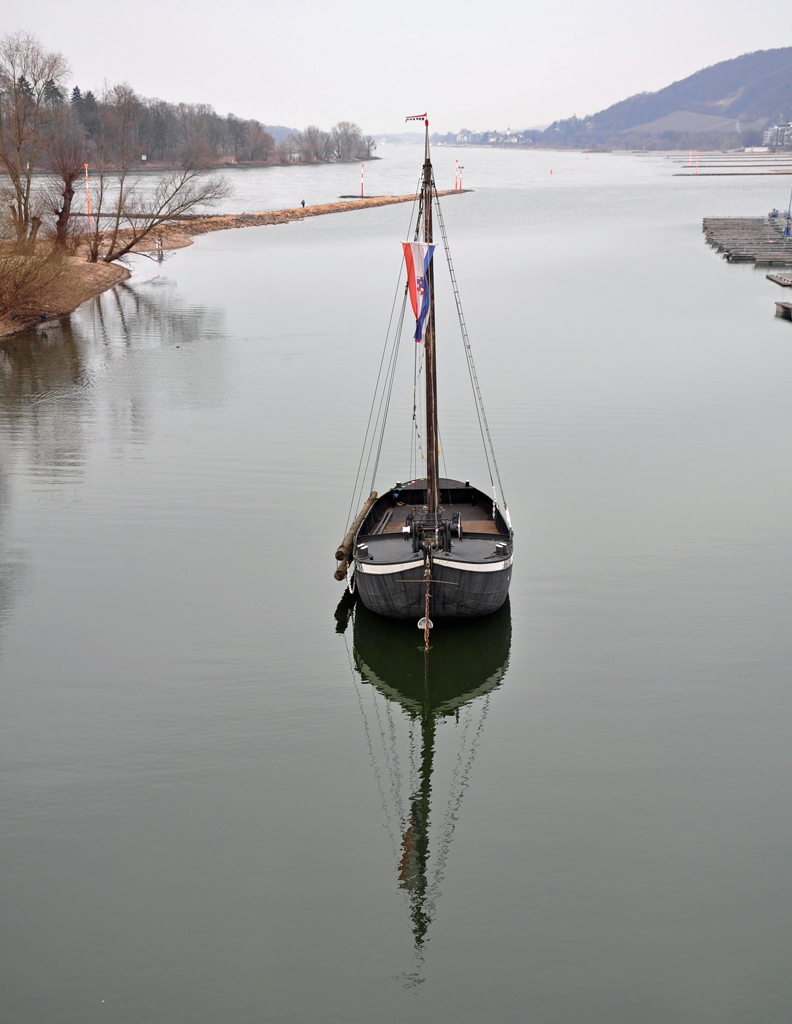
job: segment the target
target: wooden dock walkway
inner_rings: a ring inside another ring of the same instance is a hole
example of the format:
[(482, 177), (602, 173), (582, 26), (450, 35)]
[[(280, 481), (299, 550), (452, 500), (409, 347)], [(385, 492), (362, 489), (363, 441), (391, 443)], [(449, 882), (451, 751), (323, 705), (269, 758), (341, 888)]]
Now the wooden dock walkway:
[(786, 277), (782, 275), (774, 274), (767, 274), (766, 279), (783, 287), (792, 287), (792, 277)]
[(706, 242), (722, 254), (727, 261), (737, 263), (751, 263), (768, 266), (792, 267), (792, 236), (785, 236), (786, 218), (759, 217), (755, 218), (703, 218), (703, 228)]

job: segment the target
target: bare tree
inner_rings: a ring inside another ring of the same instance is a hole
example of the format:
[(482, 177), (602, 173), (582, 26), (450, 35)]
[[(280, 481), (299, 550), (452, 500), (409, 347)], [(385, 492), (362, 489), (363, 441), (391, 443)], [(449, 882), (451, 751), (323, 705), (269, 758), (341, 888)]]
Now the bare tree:
[(131, 189), (127, 192), (121, 219), (128, 225), (122, 234), (117, 231), (111, 232), (103, 256), (105, 263), (123, 259), (143, 239), (162, 224), (192, 213), (198, 208), (214, 205), (230, 195), (232, 190), (227, 180), (219, 176), (208, 176), (205, 170), (191, 165), (178, 171), (160, 178), (153, 193), (148, 195), (141, 194)]
[(243, 120), (238, 118), (234, 114), (229, 113), (226, 118), (226, 126), (234, 147), (234, 157), (238, 162), (240, 147), (244, 145), (248, 131), (248, 123)]
[(32, 178), (36, 164), (48, 149), (58, 118), (59, 108), (63, 100), (62, 86), (69, 70), (66, 60), (60, 53), (46, 51), (33, 34), (18, 32), (0, 38), (0, 165), (8, 175), (11, 191), (10, 210), (18, 241), (28, 239), (34, 241), (41, 223), (39, 212), (35, 209)]
[(350, 122), (342, 121), (335, 125), (331, 130), (334, 142), (334, 152), (337, 160), (347, 160), (355, 158), (360, 155), (361, 131), (358, 126)]
[(263, 162), (269, 159), (275, 150), (275, 141), (271, 134), (266, 131), (261, 123), (256, 120), (248, 121), (247, 142), (250, 160), (256, 162)]
[(144, 115), (145, 115), (146, 152), (151, 154), (156, 159), (164, 160), (175, 148), (175, 124), (171, 105), (161, 100), (144, 101), (145, 105)]
[(278, 142), (276, 148), (277, 154), (279, 159), (282, 164), (287, 164), (299, 162), (300, 148), (299, 140), (293, 134), (289, 134), (286, 138)]
[(324, 133), (324, 141), (322, 158), (323, 162), (330, 162), (334, 159), (335, 153), (335, 139), (331, 132)]
[(308, 162), (325, 162), (328, 158), (328, 154), (332, 152), (332, 141), (329, 133), (323, 131), (314, 125), (309, 125), (300, 136), (302, 159)]
[(101, 257), (106, 263), (122, 259), (141, 241), (163, 223), (186, 215), (201, 207), (213, 205), (230, 194), (230, 186), (224, 178), (208, 176), (206, 170), (191, 155), (181, 169), (158, 178), (153, 188), (131, 173), (139, 157), (138, 132), (141, 103), (129, 85), (122, 84), (105, 90), (100, 107), (100, 119), (96, 142), (98, 166), (95, 190), (94, 225), (89, 244), (89, 261), (96, 262)]
[(55, 244), (62, 249), (66, 249), (69, 241), (72, 208), (75, 192), (75, 184), (82, 175), (86, 161), (86, 144), (85, 133), (79, 120), (72, 112), (67, 112), (62, 120), (58, 131), (50, 145), (46, 163), (48, 168), (52, 172), (52, 176), (45, 190), (47, 204), (55, 218)]
[(124, 219), (124, 213), (130, 197), (128, 180), (130, 171), (139, 147), (134, 145), (140, 103), (136, 95), (126, 82), (109, 88), (105, 87), (99, 106), (99, 114), (95, 140), (98, 176), (95, 188), (94, 225), (89, 244), (89, 260), (96, 263), (107, 240), (103, 234), (103, 224), (109, 220), (109, 243), (105, 249), (112, 252)]
[(217, 117), (212, 107), (204, 104), (186, 104), (182, 103), (175, 108), (177, 128), (181, 143), (181, 149), (178, 155), (181, 162), (209, 164), (215, 161), (225, 132), (225, 126)]

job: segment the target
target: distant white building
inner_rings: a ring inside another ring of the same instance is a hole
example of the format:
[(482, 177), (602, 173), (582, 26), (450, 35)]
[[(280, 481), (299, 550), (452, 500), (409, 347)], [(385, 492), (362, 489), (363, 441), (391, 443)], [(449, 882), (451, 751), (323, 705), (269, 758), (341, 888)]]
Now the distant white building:
[(787, 124), (774, 125), (765, 130), (763, 138), (763, 142), (765, 146), (771, 146), (777, 148), (792, 146), (792, 123), (785, 123)]

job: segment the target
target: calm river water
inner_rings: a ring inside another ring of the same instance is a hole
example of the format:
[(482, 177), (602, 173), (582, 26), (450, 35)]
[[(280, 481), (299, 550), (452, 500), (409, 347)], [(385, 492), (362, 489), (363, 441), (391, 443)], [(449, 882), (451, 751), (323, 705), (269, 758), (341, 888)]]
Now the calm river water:
[[(777, 288), (749, 266), (728, 266), (702, 243), (701, 216), (759, 214), (786, 204), (789, 177), (681, 179), (666, 157), (444, 150), (435, 153), (438, 186), (451, 186), (456, 156), (473, 191), (443, 203), (518, 549), (510, 605), (490, 621), (435, 633), (428, 690), (423, 681), (419, 631), (336, 609), (343, 588), (332, 578), (411, 209), (397, 206), (202, 237), (159, 265), (140, 258), (130, 281), (79, 310), (66, 324), (0, 346), (0, 674), (2, 678), (2, 1018), (14, 1024), (254, 1024), (428, 1021), (505, 1024), (778, 1024), (792, 1006), (792, 632), (790, 628), (792, 556), (792, 325), (773, 318)], [(445, 270), (439, 269), (440, 411), (448, 474), (487, 485)], [(327, 200), (356, 189), (358, 167), (239, 172), (229, 208), (249, 210)], [(406, 476), (412, 399), (411, 367), (398, 379), (378, 487)], [(421, 149), (383, 146), (366, 191), (407, 191), (420, 173)]]

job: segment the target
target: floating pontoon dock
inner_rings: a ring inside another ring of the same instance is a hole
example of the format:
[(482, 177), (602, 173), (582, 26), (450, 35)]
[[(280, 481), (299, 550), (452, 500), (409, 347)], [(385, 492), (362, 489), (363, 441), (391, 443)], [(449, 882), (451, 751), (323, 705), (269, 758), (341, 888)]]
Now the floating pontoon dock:
[(755, 218), (704, 218), (703, 227), (706, 242), (722, 254), (727, 261), (735, 263), (753, 263), (758, 265), (792, 267), (792, 236), (784, 234), (787, 224), (786, 218), (759, 217)]

